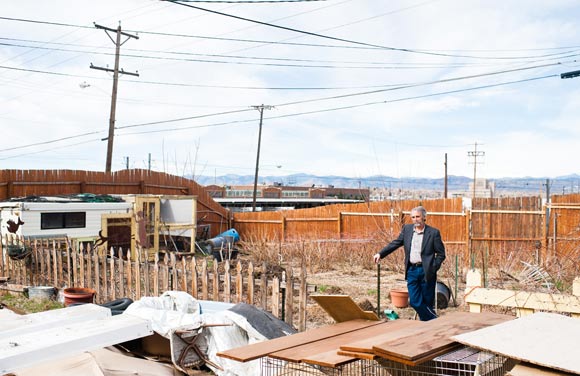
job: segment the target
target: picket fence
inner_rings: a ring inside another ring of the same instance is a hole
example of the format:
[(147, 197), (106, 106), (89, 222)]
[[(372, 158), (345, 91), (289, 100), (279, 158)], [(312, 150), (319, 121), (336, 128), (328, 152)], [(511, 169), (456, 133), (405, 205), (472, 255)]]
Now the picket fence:
[(153, 261), (149, 261), (139, 253), (133, 262), (129, 251), (109, 254), (102, 249), (92, 248), (76, 250), (53, 241), (51, 245), (34, 243), (18, 243), (23, 253), (14, 258), (14, 244), (9, 256), (9, 246), (3, 246), (0, 261), (0, 276), (9, 276), (11, 283), (26, 286), (51, 286), (61, 289), (67, 287), (83, 287), (95, 290), (95, 303), (103, 303), (122, 298), (136, 300), (146, 296), (160, 296), (163, 292), (172, 290), (185, 291), (197, 299), (231, 303), (246, 303), (258, 306), (302, 331), (306, 329), (306, 304), (308, 297), (308, 287), (306, 281), (306, 266), (301, 267), (298, 277), (294, 277), (291, 267), (286, 268), (276, 267), (277, 273), (268, 272), (269, 267), (266, 263), (256, 266), (251, 262), (245, 262), (227, 259), (218, 263), (214, 258), (189, 256), (175, 253), (157, 255)]

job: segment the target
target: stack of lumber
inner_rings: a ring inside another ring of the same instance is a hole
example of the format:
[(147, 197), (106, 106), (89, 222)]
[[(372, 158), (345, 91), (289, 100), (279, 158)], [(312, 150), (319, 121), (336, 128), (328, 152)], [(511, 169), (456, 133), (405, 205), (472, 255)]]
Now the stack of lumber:
[(264, 357), (269, 357), (295, 363), (303, 363), (335, 368), (360, 359), (369, 359), (384, 358), (410, 365), (416, 365), (434, 358), (463, 345), (450, 338), (455, 335), (468, 332), (507, 321), (512, 320), (513, 316), (491, 313), (478, 313), (454, 312), (428, 322), (408, 320), (398, 320), (385, 322), (359, 319), (347, 321), (268, 341), (220, 352), (218, 356), (244, 362)]

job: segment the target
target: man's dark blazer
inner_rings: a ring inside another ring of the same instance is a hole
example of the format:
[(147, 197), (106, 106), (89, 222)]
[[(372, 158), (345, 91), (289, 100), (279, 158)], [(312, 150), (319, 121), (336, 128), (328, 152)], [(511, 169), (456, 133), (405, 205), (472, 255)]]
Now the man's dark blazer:
[[(436, 274), (445, 259), (445, 248), (441, 238), (440, 231), (433, 227), (426, 225), (425, 226), (421, 250), (422, 265), (425, 273), (425, 280), (432, 281), (436, 279)], [(411, 245), (414, 229), (414, 224), (406, 224), (403, 228), (397, 239), (394, 240), (378, 252), (381, 258), (385, 257), (403, 245), (405, 254), (405, 280), (407, 277), (407, 272), (410, 266), (410, 257)]]

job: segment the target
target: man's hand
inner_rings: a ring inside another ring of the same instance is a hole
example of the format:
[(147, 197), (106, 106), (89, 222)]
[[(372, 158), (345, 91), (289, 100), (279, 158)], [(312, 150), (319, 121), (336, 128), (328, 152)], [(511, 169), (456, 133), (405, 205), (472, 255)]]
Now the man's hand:
[(373, 257), (373, 259), (375, 263), (379, 263), (381, 258), (379, 253), (376, 253)]

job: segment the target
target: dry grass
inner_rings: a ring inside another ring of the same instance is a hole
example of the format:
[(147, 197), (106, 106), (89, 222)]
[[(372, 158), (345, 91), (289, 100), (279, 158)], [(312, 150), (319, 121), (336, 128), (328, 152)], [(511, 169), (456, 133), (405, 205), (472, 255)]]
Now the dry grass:
[[(317, 286), (318, 293), (329, 294), (345, 294), (350, 296), (361, 306), (371, 304), (374, 311), (380, 298), (380, 311), (393, 308), (402, 317), (411, 317), (415, 314), (411, 308), (399, 309), (391, 305), (389, 295), (391, 289), (405, 286), (403, 263), (404, 256), (402, 250), (397, 251), (382, 260), (380, 266), (380, 286), (378, 282), (378, 268), (371, 257), (386, 244), (388, 238), (385, 234), (381, 239), (358, 241), (322, 239), (272, 243), (265, 241), (251, 241), (242, 243), (242, 254), (253, 261), (265, 262), (287, 268), (292, 266), (294, 274), (298, 276), (300, 265), (306, 265), (308, 283)], [(468, 270), (472, 266), (483, 270), (485, 282), (488, 287), (536, 291), (546, 290), (545, 279), (550, 281), (550, 291), (554, 292), (571, 293), (572, 280), (580, 274), (579, 250), (575, 249), (568, 250), (565, 257), (557, 258), (548, 258), (541, 266), (537, 261), (537, 255), (543, 253), (528, 242), (490, 251), (475, 251), (467, 261), (464, 248), (455, 246), (447, 246), (447, 258), (438, 275), (440, 281), (449, 287), (454, 298), (456, 290), (458, 307), (450, 307), (449, 310), (464, 310), (462, 295), (465, 287), (465, 277)], [(313, 327), (334, 322), (315, 302), (309, 301), (307, 309), (307, 327)], [(538, 279), (529, 278), (530, 265), (544, 272), (547, 277)], [(455, 303), (452, 297), (450, 304)]]

